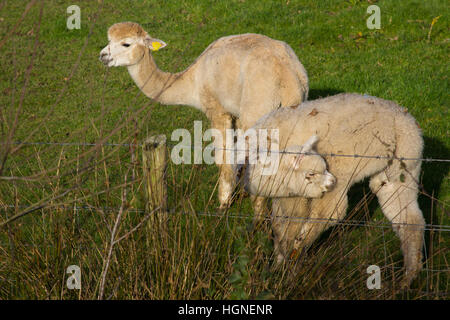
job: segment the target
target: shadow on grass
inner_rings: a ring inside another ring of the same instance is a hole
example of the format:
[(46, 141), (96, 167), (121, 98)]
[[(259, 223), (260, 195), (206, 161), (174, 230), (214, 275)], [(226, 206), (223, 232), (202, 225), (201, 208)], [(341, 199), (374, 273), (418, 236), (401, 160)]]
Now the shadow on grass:
[[(450, 171), (450, 167), (449, 163), (435, 162), (423, 162), (422, 167), (421, 184), (422, 182), (423, 187), (428, 194), (433, 196), (438, 199), (441, 192), (441, 188), (444, 180)], [(424, 151), (424, 158), (450, 159), (450, 150), (446, 148), (442, 141), (434, 138), (424, 137), (424, 142), (425, 146)], [(432, 206), (432, 199), (426, 195), (421, 195), (419, 198), (419, 204), (424, 214), (426, 222), (429, 223), (437, 224), (441, 223), (440, 218), (437, 214), (439, 209), (442, 209), (442, 204), (441, 206), (434, 204)], [(434, 217), (429, 216), (432, 213)], [(434, 212), (431, 211), (432, 207)]]
[[(445, 177), (448, 176), (450, 169), (450, 164), (441, 162), (423, 162), (422, 165), (421, 183), (424, 189), (427, 194), (419, 193), (419, 205), (422, 211), (427, 224), (444, 225), (449, 225), (450, 217), (449, 209), (439, 202), (430, 197), (431, 196), (440, 200), (441, 192)], [(450, 150), (446, 148), (443, 142), (436, 138), (424, 137), (424, 142), (425, 146), (424, 151), (424, 158), (450, 159)], [(425, 248), (430, 248), (431, 234), (429, 234), (433, 231), (427, 230), (425, 232)]]

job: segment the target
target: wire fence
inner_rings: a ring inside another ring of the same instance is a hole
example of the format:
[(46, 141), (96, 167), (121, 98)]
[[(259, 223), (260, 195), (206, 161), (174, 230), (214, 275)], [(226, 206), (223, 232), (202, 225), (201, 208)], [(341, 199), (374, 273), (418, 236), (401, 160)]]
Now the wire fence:
[[(432, 233), (450, 232), (450, 225), (429, 223), (424, 225), (404, 223), (393, 223), (382, 221), (364, 221), (352, 219), (319, 218), (278, 215), (273, 213), (259, 220), (270, 222), (274, 220), (283, 220), (292, 223), (310, 223), (331, 225), (335, 227), (354, 228), (374, 228), (381, 231), (383, 236), (383, 246), (386, 251), (386, 242), (384, 230), (391, 229), (397, 226), (416, 226)], [(94, 206), (87, 203), (74, 202), (70, 205), (66, 204), (17, 205), (11, 204), (0, 204), (0, 212), (24, 210), (26, 212), (61, 209), (76, 212), (82, 212), (86, 213), (99, 211), (120, 214), (124, 212), (140, 214), (144, 219), (132, 229), (137, 228), (151, 216), (156, 215), (154, 211), (130, 207)], [(170, 209), (163, 212), (170, 215), (191, 216), (206, 218), (251, 220), (255, 217), (249, 213), (229, 211), (185, 211), (177, 209)], [(13, 143), (28, 146), (42, 146), (55, 145), (63, 147), (92, 147), (99, 146), (129, 148), (133, 153), (141, 145), (134, 143), (120, 143), (106, 142), (102, 143), (76, 142), (23, 142), (17, 141)], [(425, 264), (419, 273), (426, 274), (427, 280), (431, 277), (438, 277), (450, 273), (449, 265), (429, 263), (428, 251), (424, 240)], [(12, 245), (36, 250), (57, 248), (58, 244), (39, 242), (21, 242)], [(392, 159), (391, 157), (377, 156), (330, 154), (320, 154), (323, 156), (340, 157), (386, 159)], [(386, 265), (386, 256), (384, 265), (380, 264), (380, 271), (394, 274), (404, 268), (393, 265)], [(408, 160), (448, 163), (449, 159), (420, 158), (416, 159), (400, 158), (399, 161)], [(448, 291), (435, 291), (431, 293), (436, 297), (445, 298), (449, 296)], [(365, 269), (365, 265), (345, 262), (346, 267)], [(0, 283), (10, 283), (12, 289), (16, 283), (14, 279), (0, 279)], [(273, 260), (273, 256), (265, 256), (261, 258), (269, 265)], [(80, 243), (79, 249), (89, 250), (89, 244)], [(6, 239), (0, 245), (4, 247), (11, 246)], [(286, 152), (280, 151), (280, 153), (299, 154), (309, 154), (298, 152)], [(295, 257), (290, 256), (287, 260), (295, 263)], [(225, 256), (214, 252), (209, 252), (210, 255)], [(238, 151), (225, 148), (222, 150)], [(429, 291), (422, 294), (430, 295)], [(240, 256), (238, 251), (235, 256)], [(167, 143), (169, 147), (173, 143)], [(322, 264), (326, 263), (323, 259)]]
[[(302, 217), (296, 217), (273, 215), (268, 216), (261, 219), (269, 222), (273, 219), (285, 219), (290, 221), (299, 222), (333, 224), (333, 226), (358, 227), (373, 228), (390, 229), (396, 225), (403, 225), (420, 226), (415, 224), (374, 222), (353, 220), (326, 219)], [(72, 210), (76, 212), (91, 212), (99, 209), (105, 212), (118, 212), (123, 209), (126, 212), (131, 212), (149, 216), (155, 214), (156, 210), (150, 211), (134, 208), (102, 207), (93, 206), (86, 204), (78, 206), (75, 202), (74, 206), (60, 205), (40, 208), (40, 210), (48, 209), (63, 208), (68, 210)], [(198, 212), (200, 211), (190, 212), (173, 209), (165, 212), (171, 215), (194, 215), (197, 217), (210, 217), (228, 219), (226, 218), (251, 220), (255, 218), (247, 213), (237, 212), (225, 212), (221, 213), (215, 212)], [(450, 232), (450, 225), (425, 224), (425, 230), (436, 232)], [(426, 267), (422, 268), (421, 272), (432, 273), (449, 273), (448, 265), (441, 269), (435, 265), (430, 269), (426, 263)], [(20, 246), (27, 247), (44, 248), (53, 248), (57, 245), (50, 244), (20, 243)], [(385, 265), (380, 267), (384, 271), (394, 270), (402, 270), (401, 266), (389, 266)], [(27, 207), (23, 205), (18, 206), (14, 205), (4, 205), (0, 207), (4, 210), (22, 208)], [(383, 230), (383, 246), (387, 245)], [(263, 257), (269, 263), (271, 259), (270, 257)], [(360, 264), (350, 264), (355, 267), (361, 266)], [(0, 242), (0, 245), (8, 245), (8, 243)], [(218, 255), (218, 254), (210, 252), (209, 255)], [(289, 258), (290, 261), (294, 261), (294, 258)], [(85, 245), (80, 246), (85, 248)]]
[[(409, 225), (413, 226), (415, 224), (395, 223), (387, 224), (383, 225), (380, 223), (364, 222), (352, 220), (342, 220), (330, 218), (326, 219), (303, 217), (272, 216), (264, 219), (286, 219), (292, 221), (302, 222), (307, 221), (310, 223), (318, 223), (353, 226), (361, 226), (381, 228), (390, 228), (394, 225)], [(98, 146), (132, 148), (140, 147), (140, 144), (132, 143), (122, 143), (106, 142), (102, 143), (86, 142), (27, 142), (15, 141), (11, 144), (33, 146), (46, 145), (69, 146), (85, 146), (87, 147)], [(338, 157), (363, 158), (382, 159), (412, 160), (430, 162), (443, 162), (450, 163), (450, 159), (426, 158), (400, 158), (381, 156), (371, 156), (355, 154), (348, 155), (331, 153), (329, 154), (320, 154), (321, 156)], [(450, 231), (450, 225), (445, 225), (425, 224), (425, 230), (432, 231), (441, 231), (445, 232)], [(22, 205), (18, 207), (22, 209), (35, 210), (45, 209), (51, 207), (55, 208), (54, 205), (33, 207)], [(227, 216), (233, 218), (241, 218), (248, 219), (252, 217), (247, 214), (228, 213)], [(195, 212), (200, 216), (223, 216), (223, 213), (209, 212)], [(75, 210), (91, 210), (94, 208), (86, 205), (72, 207)], [(279, 153), (294, 154), (311, 154), (308, 152), (275, 151)], [(17, 206), (9, 204), (3, 204), (0, 208), (9, 209), (17, 208)], [(102, 207), (102, 211), (118, 211), (120, 208)], [(218, 150), (237, 151), (246, 151), (244, 150), (230, 149), (224, 148), (217, 148)], [(137, 209), (127, 209), (130, 211), (135, 211), (141, 213), (146, 213), (145, 210)], [(178, 144), (171, 142), (167, 142), (167, 146), (173, 146)], [(175, 214), (173, 210), (167, 213)], [(65, 204), (58, 207), (67, 207)], [(196, 148), (194, 145), (192, 148)]]
[[(350, 154), (322, 153), (301, 152), (297, 152), (281, 150), (259, 150), (259, 152), (264, 153), (271, 152), (281, 154), (300, 154), (306, 155), (317, 154), (324, 157), (333, 157), (356, 158), (381, 159), (389, 160), (410, 161), (437, 162), (450, 163), (450, 159), (432, 158), (418, 158), (398, 157), (392, 156), (372, 155)], [(11, 144), (20, 145), (47, 145), (70, 146), (88, 146), (127, 147), (127, 148), (134, 147), (139, 147), (139, 144), (127, 143), (113, 143), (109, 142), (105, 143), (93, 143), (71, 142), (24, 142), (16, 141)], [(215, 148), (215, 150), (225, 151), (242, 152), (246, 152), (247, 150), (240, 149), (220, 148)], [(178, 144), (172, 142), (168, 142), (167, 145), (174, 146)], [(192, 150), (196, 148), (195, 146), (191, 146)]]
[[(396, 225), (403, 225), (420, 226), (415, 224), (395, 223), (372, 222), (366, 221), (350, 220), (326, 219), (302, 217), (296, 217), (272, 215), (262, 219), (266, 221), (270, 221), (273, 219), (283, 219), (296, 222), (302, 222), (332, 224), (335, 226), (358, 227), (390, 229)], [(231, 213), (205, 212), (189, 212), (172, 209), (166, 212), (171, 215), (177, 214), (182, 215), (194, 215), (198, 217), (206, 217), (242, 219), (250, 220), (254, 217), (245, 213), (235, 212)], [(106, 207), (96, 207), (85, 204), (86, 205), (75, 205), (71, 208), (66, 205), (56, 206), (51, 206), (51, 208), (64, 208), (68, 210), (81, 211), (94, 211), (100, 209), (105, 212), (118, 212), (122, 208)], [(425, 230), (437, 232), (450, 232), (450, 226), (448, 225), (425, 224)], [(143, 214), (154, 214), (155, 211), (150, 212), (142, 209), (129, 208), (125, 211)], [(424, 268), (422, 272), (450, 272), (450, 269), (436, 269)], [(3, 206), (3, 209), (13, 209), (18, 207), (13, 205), (12, 205)], [(40, 247), (32, 242), (31, 244), (21, 244), (24, 246)], [(54, 247), (54, 245), (46, 245), (46, 247)], [(393, 268), (401, 269), (401, 267), (395, 267)], [(43, 207), (42, 210), (47, 208)]]
[[(423, 225), (403, 223), (392, 223), (380, 221), (376, 222), (347, 219), (321, 218), (286, 216), (272, 214), (261, 219), (264, 221), (271, 221), (274, 219), (286, 220), (290, 222), (303, 223), (316, 223), (337, 226), (388, 229), (402, 225), (424, 227), (424, 230), (432, 232), (450, 232), (450, 225), (440, 224), (427, 224)], [(91, 212), (96, 210), (100, 210), (104, 212), (119, 212), (122, 208), (105, 206), (105, 207), (92, 206), (86, 203), (83, 204), (75, 203), (71, 205), (64, 204), (58, 205), (51, 204), (49, 205), (22, 205), (4, 204), (0, 205), (0, 211), (22, 210), (31, 211), (55, 209), (72, 210), (76, 212)], [(99, 146), (129, 148), (134, 151), (141, 144), (131, 143), (123, 143), (105, 142), (101, 143), (89, 142), (48, 142), (43, 141), (33, 142), (27, 142), (15, 141), (10, 144), (29, 146), (60, 146), (64, 147), (68, 146), (89, 147)], [(172, 209), (164, 212), (170, 215), (194, 215), (197, 217), (204, 217), (240, 219), (250, 220), (254, 219), (253, 215), (241, 212), (223, 211), (200, 211), (190, 212)], [(364, 158), (377, 159), (396, 159), (402, 161), (414, 160), (417, 161), (432, 162), (449, 163), (450, 159), (426, 158), (399, 158), (383, 156), (372, 156), (356, 154), (331, 154), (320, 154), (321, 156), (334, 157)], [(155, 213), (143, 209), (133, 208), (126, 208), (126, 212), (136, 213), (144, 215), (150, 215)], [(434, 269), (424, 268), (423, 272), (450, 272), (450, 269)], [(311, 154), (308, 152), (293, 152), (280, 150), (274, 152), (282, 154)], [(216, 148), (216, 150), (235, 151), (245, 151), (243, 150), (224, 148)], [(171, 142), (167, 142), (167, 146), (173, 146), (178, 144)], [(22, 245), (40, 246), (33, 243)], [(198, 148), (196, 145), (191, 148)]]
[[(425, 231), (440, 233), (441, 232), (450, 232), (450, 225), (440, 224), (427, 224), (423, 225), (403, 223), (393, 223), (381, 221), (365, 221), (350, 219), (319, 218), (287, 216), (271, 214), (260, 220), (271, 222), (275, 219), (288, 221), (290, 223), (313, 223), (344, 227), (373, 228), (383, 231), (383, 246), (386, 246), (386, 241), (384, 235), (384, 230), (391, 229), (396, 226), (412, 226), (423, 227)], [(119, 212), (123, 208), (107, 206), (101, 207), (97, 206), (93, 206), (87, 203), (74, 203), (71, 205), (64, 204), (58, 205), (51, 204), (47, 205), (28, 205), (0, 204), (0, 211), (22, 210), (29, 211), (39, 211), (57, 209), (70, 210), (76, 212), (92, 212), (99, 210), (112, 213)], [(142, 145), (135, 143), (125, 143), (105, 142), (101, 143), (89, 142), (55, 142), (43, 141), (27, 142), (15, 141), (11, 144), (27, 146), (50, 146), (73, 147), (110, 147), (129, 148), (131, 153), (135, 151)], [(194, 211), (190, 212), (174, 209), (163, 212), (171, 215), (192, 216), (206, 218), (251, 220), (255, 218), (250, 213), (227, 211)], [(417, 161), (443, 163), (450, 163), (450, 159), (436, 158), (400, 158), (384, 156), (352, 154), (335, 154), (331, 153), (327, 154), (319, 153), (322, 157), (337, 157), (358, 158), (381, 159), (405, 161)], [(448, 265), (442, 265), (441, 269), (439, 265), (428, 266), (427, 261), (425, 266), (421, 272), (431, 276), (431, 274), (437, 275), (443, 273), (449, 273)], [(129, 207), (125, 208), (126, 212), (135, 213), (144, 216), (150, 216), (155, 213), (142, 209)], [(52, 248), (57, 246), (53, 244), (20, 242), (20, 246), (27, 247), (47, 247)], [(393, 266), (381, 265), (381, 270), (394, 272), (396, 270), (402, 270), (400, 266)], [(274, 151), (268, 151), (283, 154), (312, 154), (308, 152)], [(237, 152), (246, 150), (223, 148), (216, 148), (216, 150), (232, 151)], [(449, 292), (432, 293), (441, 297), (447, 297)], [(166, 142), (168, 147), (178, 145), (178, 143)], [(6, 242), (0, 242), (0, 245), (5, 246), (10, 244)], [(263, 257), (269, 263), (270, 257)], [(199, 146), (192, 146), (193, 150)], [(262, 152), (268, 152), (263, 150), (259, 150)], [(425, 247), (425, 256), (427, 251)], [(357, 267), (360, 265), (351, 265)], [(82, 247), (86, 245), (81, 244)]]
[[(317, 223), (338, 225), (345, 226), (370, 227), (389, 229), (395, 226), (424, 226), (419, 224), (397, 223), (385, 223), (381, 221), (377, 222), (373, 222), (367, 221), (363, 222), (358, 220), (343, 220), (331, 218), (291, 217), (293, 216), (273, 215), (261, 219), (269, 222), (275, 219), (287, 220), (291, 222), (300, 222)], [(116, 207), (99, 207), (88, 205), (89, 204), (68, 206), (64, 204), (60, 205), (39, 206), (38, 210), (57, 208), (78, 211), (88, 211), (101, 210), (104, 212), (117, 212), (122, 208)], [(221, 217), (253, 220), (254, 216), (241, 212), (221, 212), (195, 211), (195, 215), (205, 217)], [(450, 225), (425, 224), (425, 230), (429, 231), (444, 232), (450, 232)], [(16, 208), (25, 209), (31, 209), (30, 207), (23, 205), (17, 206), (9, 204), (10, 205), (0, 205), (0, 208), (4, 210), (11, 210)], [(149, 214), (153, 213), (143, 209), (131, 208), (127, 208), (128, 212), (144, 214)], [(177, 214), (186, 215), (193, 214), (190, 212), (173, 209), (165, 212), (172, 215)]]

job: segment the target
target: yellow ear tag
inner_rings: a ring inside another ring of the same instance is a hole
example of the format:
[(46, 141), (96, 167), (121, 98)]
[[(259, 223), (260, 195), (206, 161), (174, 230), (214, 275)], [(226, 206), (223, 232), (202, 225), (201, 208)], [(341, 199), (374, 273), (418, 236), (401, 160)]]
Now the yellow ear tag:
[(152, 42), (152, 45), (153, 51), (158, 51), (162, 45), (158, 42)]

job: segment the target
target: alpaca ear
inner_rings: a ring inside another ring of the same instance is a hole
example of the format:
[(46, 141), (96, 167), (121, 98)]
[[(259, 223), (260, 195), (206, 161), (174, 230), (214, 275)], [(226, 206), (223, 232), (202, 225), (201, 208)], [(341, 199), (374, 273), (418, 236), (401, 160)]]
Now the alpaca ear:
[(319, 139), (317, 135), (313, 135), (308, 139), (302, 147), (302, 152), (310, 152), (318, 141), (319, 141)]
[(149, 37), (148, 35), (144, 40), (145, 45), (151, 50), (153, 51), (157, 51), (160, 49), (164, 48), (167, 44), (163, 41), (159, 39)]

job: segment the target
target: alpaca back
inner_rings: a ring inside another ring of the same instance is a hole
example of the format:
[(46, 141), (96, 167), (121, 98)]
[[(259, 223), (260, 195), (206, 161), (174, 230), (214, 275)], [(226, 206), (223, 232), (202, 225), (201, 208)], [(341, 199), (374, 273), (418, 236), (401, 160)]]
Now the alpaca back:
[[(259, 120), (254, 128), (266, 128), (279, 129), (280, 138), (279, 145), (281, 150), (292, 145), (302, 145), (311, 135), (316, 135), (320, 138), (317, 147), (317, 151), (324, 156), (329, 166), (329, 170), (337, 176), (346, 177), (352, 176), (353, 182), (359, 181), (365, 177), (375, 174), (388, 166), (390, 157), (421, 158), (423, 143), (420, 130), (412, 116), (407, 113), (404, 109), (393, 102), (374, 97), (355, 94), (340, 94), (338, 95), (306, 102), (294, 109), (290, 108), (285, 108), (274, 111)], [(408, 161), (408, 165), (412, 168), (417, 168), (418, 163)], [(360, 155), (364, 157), (351, 157), (351, 155)], [(381, 159), (371, 158), (381, 155)]]
[(266, 36), (257, 34), (243, 34), (224, 37), (217, 40), (206, 49), (193, 65), (200, 90), (207, 88), (208, 94), (213, 94), (226, 111), (243, 121), (246, 128), (252, 125), (263, 115), (277, 108), (299, 104), (307, 98), (308, 90), (308, 77), (305, 69), (298, 59), (291, 47), (284, 42), (272, 39)]

